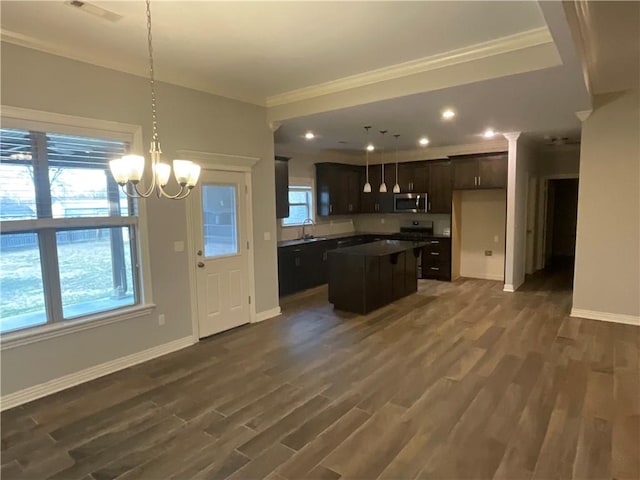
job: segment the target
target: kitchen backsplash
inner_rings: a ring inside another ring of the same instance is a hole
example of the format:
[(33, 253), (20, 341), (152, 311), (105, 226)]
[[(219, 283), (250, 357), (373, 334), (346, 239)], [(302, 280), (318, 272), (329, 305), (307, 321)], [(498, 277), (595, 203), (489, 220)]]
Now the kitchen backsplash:
[[(306, 232), (317, 237), (322, 236), (355, 232), (392, 233), (400, 231), (401, 226), (412, 225), (413, 222), (420, 222), (433, 221), (434, 233), (438, 235), (450, 235), (451, 216), (446, 214), (368, 214), (364, 215), (358, 215), (351, 218), (346, 217), (329, 219), (321, 218), (316, 225), (304, 227)], [(288, 227), (278, 226), (278, 241), (297, 239), (302, 236), (302, 226)]]
[(447, 214), (414, 214), (409, 213), (403, 214), (357, 215), (354, 219), (355, 231), (382, 233), (389, 233), (398, 232), (402, 226), (412, 225), (413, 222), (418, 222), (433, 221), (434, 234), (441, 235), (450, 235), (451, 220), (451, 216)]
[[(354, 222), (352, 218), (334, 218), (332, 219), (321, 219), (314, 225), (307, 225), (304, 231), (317, 237), (329, 235), (350, 233), (355, 231)], [(302, 226), (285, 227), (279, 226), (278, 231), (278, 241), (289, 240), (300, 238), (302, 235)]]

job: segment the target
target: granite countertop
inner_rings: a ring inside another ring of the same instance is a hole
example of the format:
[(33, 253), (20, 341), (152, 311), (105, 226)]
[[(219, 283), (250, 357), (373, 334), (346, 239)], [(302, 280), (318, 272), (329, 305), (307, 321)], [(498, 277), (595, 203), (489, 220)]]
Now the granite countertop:
[[(400, 234), (400, 232), (352, 232), (348, 233), (326, 235), (320, 236), (310, 240), (296, 239), (280, 241), (277, 244), (278, 247), (284, 247), (302, 245), (311, 244), (327, 240), (341, 239), (365, 235), (388, 236), (392, 236)], [(433, 234), (428, 237), (431, 238), (444, 238), (448, 239), (451, 237), (449, 236)]]
[(328, 252), (331, 254), (364, 256), (372, 257), (379, 256), (386, 256), (402, 252), (416, 248), (421, 248), (429, 244), (427, 242), (417, 241), (384, 240), (374, 242), (331, 250)]

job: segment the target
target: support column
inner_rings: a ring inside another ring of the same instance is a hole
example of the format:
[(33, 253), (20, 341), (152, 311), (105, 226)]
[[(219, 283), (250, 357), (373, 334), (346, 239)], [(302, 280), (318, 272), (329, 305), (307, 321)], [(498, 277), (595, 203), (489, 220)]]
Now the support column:
[(516, 245), (516, 204), (517, 198), (516, 194), (517, 182), (517, 142), (521, 132), (509, 132), (503, 134), (508, 141), (508, 168), (506, 225), (505, 246), (505, 278), (504, 291), (509, 292), (514, 292), (519, 286), (519, 281), (515, 277)]

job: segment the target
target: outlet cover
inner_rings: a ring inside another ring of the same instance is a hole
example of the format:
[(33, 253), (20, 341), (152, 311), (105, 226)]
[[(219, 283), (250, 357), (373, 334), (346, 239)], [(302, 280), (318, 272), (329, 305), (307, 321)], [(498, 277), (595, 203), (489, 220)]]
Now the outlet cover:
[(159, 326), (161, 326), (165, 325), (166, 321), (165, 316), (164, 314), (160, 314), (159, 316), (158, 314), (158, 322)]
[(484, 256), (492, 256), (492, 250), (485, 250), (484, 254), (486, 255)]

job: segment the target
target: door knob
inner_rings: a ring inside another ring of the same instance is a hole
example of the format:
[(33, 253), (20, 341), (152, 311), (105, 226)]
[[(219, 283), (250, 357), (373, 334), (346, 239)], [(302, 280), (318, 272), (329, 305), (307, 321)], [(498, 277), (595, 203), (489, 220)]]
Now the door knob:
[(204, 268), (205, 264), (202, 262), (198, 262), (197, 266), (200, 268)]
[(197, 253), (198, 256), (202, 256), (203, 253), (202, 250), (198, 250)]

